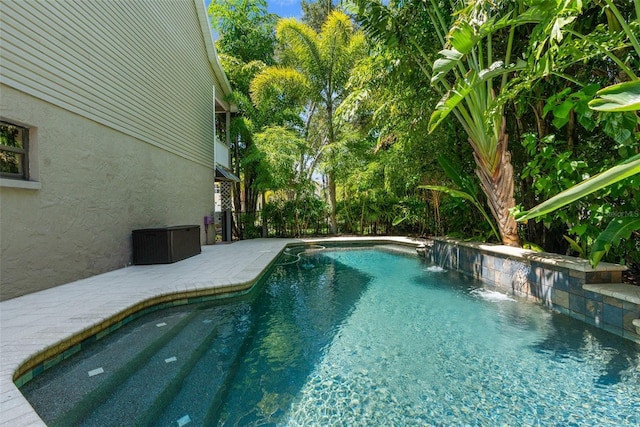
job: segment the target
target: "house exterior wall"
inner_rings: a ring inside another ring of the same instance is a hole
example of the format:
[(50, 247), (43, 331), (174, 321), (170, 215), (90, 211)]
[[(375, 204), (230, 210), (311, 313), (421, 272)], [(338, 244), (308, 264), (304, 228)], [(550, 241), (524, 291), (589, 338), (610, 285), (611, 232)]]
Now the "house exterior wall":
[(202, 218), (213, 210), (213, 170), (141, 141), (44, 101), (1, 85), (2, 103), (12, 107), (2, 111), (2, 116), (33, 126), (39, 157), (40, 189), (0, 187), (0, 241), (1, 245), (0, 284), (0, 298), (4, 300), (129, 265), (131, 261), (131, 232), (135, 229), (173, 225), (202, 224)]
[(213, 132), (213, 87), (221, 99), (229, 90), (217, 79), (210, 63), (195, 0), (156, 1), (152, 0), (94, 1), (63, 0), (52, 2), (29, 0), (10, 0), (2, 2), (0, 17), (0, 45), (2, 49), (2, 71), (0, 82), (123, 132), (152, 145), (207, 166), (213, 165), (213, 151), (210, 145), (201, 144), (203, 140), (211, 140)]
[(42, 1), (28, 0), (3, 0), (0, 4), (0, 45), (2, 61), (0, 76), (0, 119), (30, 128), (30, 181), (0, 179), (0, 301), (129, 265), (131, 261), (131, 233), (133, 229), (192, 224), (201, 225), (201, 239), (204, 243), (203, 217), (214, 210), (214, 104), (223, 111), (229, 108), (223, 97), (231, 91), (215, 55), (202, 0)]

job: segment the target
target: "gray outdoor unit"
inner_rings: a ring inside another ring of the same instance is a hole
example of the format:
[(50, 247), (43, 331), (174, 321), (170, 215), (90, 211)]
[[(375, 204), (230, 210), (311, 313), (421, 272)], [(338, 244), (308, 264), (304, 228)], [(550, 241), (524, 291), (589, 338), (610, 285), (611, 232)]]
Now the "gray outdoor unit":
[(160, 264), (164, 264), (176, 262), (201, 253), (200, 236), (200, 227), (197, 225), (185, 225), (168, 227), (133, 230), (132, 234), (133, 246), (133, 264), (137, 265)]

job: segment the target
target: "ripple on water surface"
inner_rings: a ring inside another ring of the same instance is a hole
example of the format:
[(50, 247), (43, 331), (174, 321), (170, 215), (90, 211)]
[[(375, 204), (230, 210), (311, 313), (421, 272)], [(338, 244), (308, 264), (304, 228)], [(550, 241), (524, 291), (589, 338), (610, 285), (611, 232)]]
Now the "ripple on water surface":
[[(84, 351), (25, 385), (22, 390), (44, 419), (60, 426), (77, 419), (72, 425), (185, 425), (398, 426), (421, 425), (539, 425), (640, 426), (640, 346), (527, 302), (483, 288), (479, 284), (439, 268), (428, 268), (419, 258), (370, 249), (341, 251), (319, 250), (289, 254), (266, 280), (259, 293), (230, 302), (178, 307), (141, 318), (101, 340), (92, 350)], [(86, 371), (104, 366), (104, 373), (90, 378)], [(127, 360), (135, 360), (139, 368), (133, 370)], [(125, 382), (115, 383), (118, 374)], [(101, 389), (100, 381), (110, 386)]]
[[(638, 425), (640, 421), (640, 358), (637, 345), (547, 311), (539, 306), (517, 301), (512, 297), (457, 281), (453, 284), (434, 281), (433, 273), (442, 274), (440, 270), (428, 269), (425, 276), (416, 280), (411, 265), (415, 260), (394, 260), (395, 268), (380, 268), (380, 259), (366, 271), (374, 273), (374, 279), (338, 332), (291, 407), (285, 425), (584, 425)], [(615, 374), (616, 380), (603, 386), (608, 370)], [(335, 257), (348, 264), (347, 254), (337, 253)]]

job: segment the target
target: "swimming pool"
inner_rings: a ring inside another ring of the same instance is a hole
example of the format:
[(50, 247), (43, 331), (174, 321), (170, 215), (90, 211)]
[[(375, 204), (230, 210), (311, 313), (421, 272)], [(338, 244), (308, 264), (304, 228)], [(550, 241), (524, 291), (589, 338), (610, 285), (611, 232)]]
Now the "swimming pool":
[(374, 248), (358, 250), (310, 250), (298, 256), (293, 248), (253, 294), (227, 301), (180, 306), (151, 313), (132, 322), (24, 385), (21, 390), (49, 425), (561, 425), (640, 425), (640, 346), (533, 304), (483, 289), (480, 283), (423, 264), (419, 258)]

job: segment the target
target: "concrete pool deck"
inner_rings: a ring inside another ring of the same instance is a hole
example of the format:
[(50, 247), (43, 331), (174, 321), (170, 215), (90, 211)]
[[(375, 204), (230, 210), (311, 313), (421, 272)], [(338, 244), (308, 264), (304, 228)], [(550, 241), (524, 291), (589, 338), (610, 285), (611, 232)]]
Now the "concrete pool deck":
[(201, 254), (173, 264), (132, 266), (88, 278), (35, 293), (0, 302), (0, 426), (46, 426), (14, 384), (14, 375), (25, 363), (46, 352), (52, 356), (65, 350), (74, 337), (94, 335), (115, 317), (149, 305), (187, 295), (197, 296), (237, 292), (250, 287), (271, 264), (287, 245), (298, 243), (333, 242), (372, 242), (417, 245), (419, 241), (402, 237), (385, 237), (339, 238), (317, 239), (266, 239), (244, 240), (229, 244), (203, 246)]

